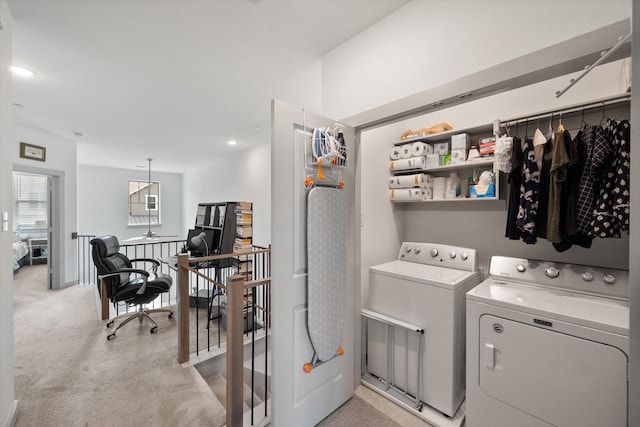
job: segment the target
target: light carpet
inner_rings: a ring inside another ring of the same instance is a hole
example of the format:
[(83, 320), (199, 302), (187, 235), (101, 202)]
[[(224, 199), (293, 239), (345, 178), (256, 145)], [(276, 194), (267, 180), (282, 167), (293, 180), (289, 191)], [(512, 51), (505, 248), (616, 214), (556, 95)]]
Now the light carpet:
[(60, 290), (47, 290), (45, 283), (46, 265), (22, 268), (14, 277), (14, 304), (16, 355), (16, 394), (19, 401), (19, 412), (15, 426), (223, 426), (225, 410), (194, 367), (180, 365), (177, 361), (177, 332), (176, 321), (161, 313), (153, 315), (158, 324), (158, 332), (150, 335), (148, 322), (133, 322), (120, 329), (115, 340), (107, 341), (106, 321), (97, 320), (92, 288), (88, 286), (74, 286)]

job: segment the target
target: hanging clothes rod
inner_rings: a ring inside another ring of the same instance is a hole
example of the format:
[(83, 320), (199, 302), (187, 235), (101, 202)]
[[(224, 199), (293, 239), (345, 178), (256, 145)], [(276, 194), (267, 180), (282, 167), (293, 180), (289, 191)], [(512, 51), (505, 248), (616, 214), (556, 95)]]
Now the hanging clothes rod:
[(504, 128), (522, 123), (528, 122), (550, 117), (556, 116), (560, 117), (564, 114), (568, 114), (591, 109), (604, 107), (611, 105), (625, 102), (629, 102), (631, 99), (630, 93), (625, 95), (607, 98), (587, 103), (570, 106), (557, 110), (550, 110), (533, 114), (532, 115), (515, 118), (504, 121), (497, 120), (499, 126)]
[(632, 33), (631, 30), (628, 35), (620, 37), (617, 43), (607, 51), (603, 51), (600, 58), (596, 62), (591, 65), (586, 66), (584, 71), (576, 78), (571, 78), (569, 85), (560, 91), (556, 91), (556, 98), (559, 98), (561, 96), (580, 80), (596, 67), (604, 61), (619, 48), (631, 39)]

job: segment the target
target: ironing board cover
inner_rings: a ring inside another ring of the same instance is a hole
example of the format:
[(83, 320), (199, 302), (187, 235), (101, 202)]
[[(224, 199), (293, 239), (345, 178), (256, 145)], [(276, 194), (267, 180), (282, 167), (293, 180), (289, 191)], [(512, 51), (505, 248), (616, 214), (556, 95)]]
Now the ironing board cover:
[(315, 353), (320, 361), (326, 361), (335, 356), (341, 343), (344, 318), (344, 305), (346, 282), (346, 260), (347, 212), (344, 192), (340, 189), (328, 187), (315, 187), (308, 193), (307, 208), (307, 243), (308, 265), (308, 331)]

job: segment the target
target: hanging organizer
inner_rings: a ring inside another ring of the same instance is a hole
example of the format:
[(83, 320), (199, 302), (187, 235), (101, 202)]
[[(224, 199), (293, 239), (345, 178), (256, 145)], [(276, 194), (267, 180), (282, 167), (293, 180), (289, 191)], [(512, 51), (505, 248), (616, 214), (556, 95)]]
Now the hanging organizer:
[(307, 328), (314, 353), (311, 361), (303, 366), (304, 372), (309, 373), (317, 366), (344, 354), (342, 344), (347, 278), (347, 201), (343, 191), (342, 170), (346, 165), (347, 156), (345, 142), (339, 127), (331, 128), (315, 128), (310, 139), (305, 142), (305, 160), (306, 172), (305, 187), (308, 191), (307, 198), (307, 255), (308, 273), (307, 280), (308, 290), (307, 295), (308, 307)]
[(314, 128), (310, 139), (305, 142), (305, 164), (307, 176), (305, 182), (305, 187), (309, 188), (312, 186), (325, 186), (342, 188), (344, 184), (342, 180), (342, 170), (347, 166), (347, 152), (341, 124), (337, 124), (332, 128)]

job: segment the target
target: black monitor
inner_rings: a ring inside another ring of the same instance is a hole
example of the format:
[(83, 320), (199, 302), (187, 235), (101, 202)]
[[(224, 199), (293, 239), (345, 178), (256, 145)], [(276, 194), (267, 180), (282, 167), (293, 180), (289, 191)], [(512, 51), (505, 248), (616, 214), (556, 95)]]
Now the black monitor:
[[(220, 231), (212, 229), (189, 229), (186, 244), (187, 248), (191, 251), (191, 255), (196, 257), (203, 256), (215, 255), (219, 249), (219, 241)], [(206, 233), (200, 245), (194, 245), (193, 239), (202, 233)]]

